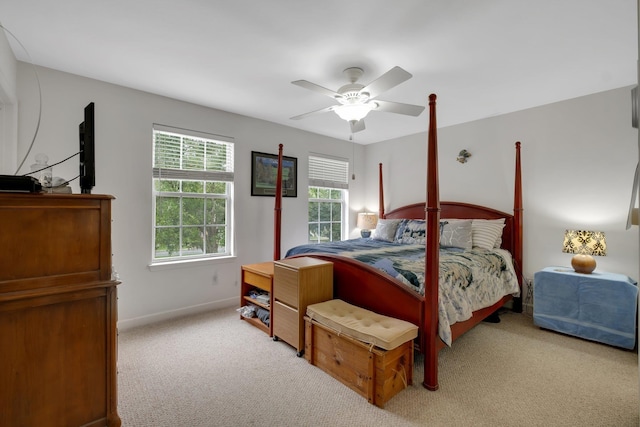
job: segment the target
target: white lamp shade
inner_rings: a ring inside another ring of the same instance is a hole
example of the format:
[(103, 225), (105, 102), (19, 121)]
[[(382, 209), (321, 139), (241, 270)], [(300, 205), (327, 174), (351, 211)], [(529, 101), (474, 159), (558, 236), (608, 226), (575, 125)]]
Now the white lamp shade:
[(372, 230), (376, 228), (377, 223), (378, 219), (378, 215), (374, 213), (359, 213), (357, 218), (357, 222), (356, 227), (360, 229), (367, 230)]

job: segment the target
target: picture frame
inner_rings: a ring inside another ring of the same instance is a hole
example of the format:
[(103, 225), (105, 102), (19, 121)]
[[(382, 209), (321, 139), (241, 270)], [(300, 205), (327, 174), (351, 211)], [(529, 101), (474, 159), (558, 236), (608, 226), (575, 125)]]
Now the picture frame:
[[(268, 196), (275, 197), (278, 160), (278, 155), (252, 151), (251, 154), (251, 196)], [(282, 179), (282, 197), (297, 197), (297, 158), (287, 156), (283, 156)]]

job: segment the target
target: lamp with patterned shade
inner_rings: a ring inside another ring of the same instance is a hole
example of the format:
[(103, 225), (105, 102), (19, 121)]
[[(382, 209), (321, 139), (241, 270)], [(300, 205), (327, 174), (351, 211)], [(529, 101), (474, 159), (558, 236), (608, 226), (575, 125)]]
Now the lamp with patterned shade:
[(566, 230), (564, 238), (563, 253), (571, 253), (575, 254), (571, 261), (571, 265), (577, 273), (587, 274), (591, 274), (596, 267), (596, 262), (592, 255), (601, 256), (606, 256), (606, 242), (604, 232), (573, 230)]
[(378, 215), (374, 213), (358, 213), (356, 227), (361, 229), (361, 236), (364, 238), (368, 238), (371, 234), (371, 230), (375, 229), (377, 224), (378, 219)]

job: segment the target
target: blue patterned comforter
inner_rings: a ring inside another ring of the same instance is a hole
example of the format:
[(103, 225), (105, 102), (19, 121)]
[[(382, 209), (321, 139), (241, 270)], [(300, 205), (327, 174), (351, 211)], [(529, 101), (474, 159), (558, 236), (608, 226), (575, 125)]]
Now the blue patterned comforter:
[[(451, 345), (451, 325), (457, 322), (467, 320), (472, 316), (472, 312), (491, 305), (507, 294), (519, 295), (519, 288), (510, 253), (502, 249), (489, 250), (478, 248), (463, 250), (455, 248), (440, 248), (439, 294), (439, 335), (447, 345)], [(425, 246), (392, 243), (370, 239), (354, 239), (346, 241), (304, 245), (289, 250), (285, 256), (316, 252), (331, 253), (352, 258), (377, 268), (400, 281), (419, 294), (424, 294)]]

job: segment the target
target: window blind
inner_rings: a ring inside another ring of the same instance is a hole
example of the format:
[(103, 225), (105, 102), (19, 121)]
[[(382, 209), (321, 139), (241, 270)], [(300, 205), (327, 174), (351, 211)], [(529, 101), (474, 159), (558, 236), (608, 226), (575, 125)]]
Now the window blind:
[(234, 172), (233, 139), (214, 135), (207, 138), (201, 133), (191, 132), (180, 129), (173, 132), (164, 126), (154, 125), (153, 133), (154, 143), (154, 154), (153, 177), (167, 179), (182, 179), (224, 181), (234, 181)]
[(309, 186), (325, 187), (343, 189), (348, 189), (348, 170), (349, 166), (348, 161), (344, 160), (330, 158), (311, 155), (309, 158)]

